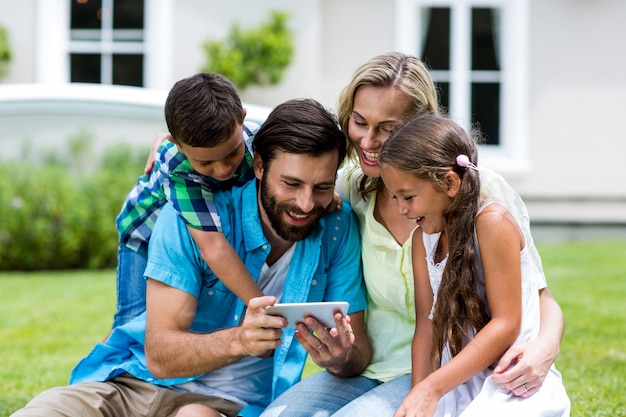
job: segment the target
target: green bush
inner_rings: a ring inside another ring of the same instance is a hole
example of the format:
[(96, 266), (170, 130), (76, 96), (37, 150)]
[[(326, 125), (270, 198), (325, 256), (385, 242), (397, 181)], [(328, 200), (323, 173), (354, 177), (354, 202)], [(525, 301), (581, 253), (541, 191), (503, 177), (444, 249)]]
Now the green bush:
[(228, 78), (240, 89), (244, 89), (251, 85), (275, 85), (281, 81), (285, 70), (292, 61), (294, 49), (293, 42), (293, 35), (287, 25), (288, 14), (275, 11), (270, 13), (269, 21), (249, 30), (244, 30), (234, 23), (226, 40), (222, 41), (208, 41), (203, 46), (207, 56), (207, 62), (200, 71), (220, 73)]
[(0, 26), (0, 79), (8, 75), (9, 70), (9, 66), (12, 56), (9, 39), (8, 31), (2, 26)]
[(116, 266), (117, 234), (115, 220), (126, 195), (141, 173), (147, 153), (147, 149), (135, 150), (125, 145), (118, 145), (105, 151), (102, 157), (89, 167), (83, 166), (85, 155), (90, 152), (89, 139), (82, 136), (70, 142), (71, 149), (69, 157), (51, 153), (44, 155), (41, 161), (6, 161), (0, 165), (0, 256), (0, 270), (52, 270), (82, 268), (92, 269)]

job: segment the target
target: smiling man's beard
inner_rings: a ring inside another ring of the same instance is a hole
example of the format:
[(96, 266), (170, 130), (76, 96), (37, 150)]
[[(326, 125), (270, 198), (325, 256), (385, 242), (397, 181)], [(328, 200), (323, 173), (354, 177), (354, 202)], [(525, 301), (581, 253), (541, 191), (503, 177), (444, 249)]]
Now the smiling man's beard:
[(272, 227), (278, 236), (287, 241), (294, 242), (302, 240), (308, 236), (318, 224), (320, 219), (327, 212), (326, 208), (316, 205), (309, 214), (308, 222), (304, 225), (300, 226), (296, 226), (286, 223), (282, 218), (281, 214), (286, 211), (290, 211), (296, 214), (306, 214), (297, 208), (291, 205), (283, 203), (278, 203), (275, 195), (271, 190), (266, 180), (264, 175), (261, 180), (261, 189), (260, 187), (261, 202)]

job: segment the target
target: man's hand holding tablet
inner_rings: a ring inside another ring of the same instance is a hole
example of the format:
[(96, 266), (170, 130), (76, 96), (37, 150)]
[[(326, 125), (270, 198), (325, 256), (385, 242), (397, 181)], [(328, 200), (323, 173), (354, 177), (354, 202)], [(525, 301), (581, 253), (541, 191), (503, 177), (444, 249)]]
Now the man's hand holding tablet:
[(344, 317), (347, 314), (349, 303), (345, 302), (311, 302), (307, 303), (281, 303), (265, 307), (266, 314), (281, 316), (287, 319), (288, 323), (288, 328), (294, 328), (298, 322), (303, 322), (306, 317), (312, 316), (326, 327), (329, 328), (335, 327), (334, 316), (335, 312), (341, 312)]

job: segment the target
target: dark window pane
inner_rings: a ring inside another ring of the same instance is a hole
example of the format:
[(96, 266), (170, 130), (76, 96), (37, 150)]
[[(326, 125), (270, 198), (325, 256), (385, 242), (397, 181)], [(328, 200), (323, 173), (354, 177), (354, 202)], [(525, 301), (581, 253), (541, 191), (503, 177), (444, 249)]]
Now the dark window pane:
[(100, 0), (71, 0), (71, 29), (101, 29), (101, 11), (102, 5)]
[(113, 8), (113, 29), (144, 29), (144, 0), (115, 0)]
[(437, 82), (436, 85), (438, 96), (438, 102), (441, 113), (448, 113), (449, 105), (449, 88), (450, 84), (447, 82)]
[(426, 10), (428, 24), (422, 56), (422, 60), (432, 69), (437, 70), (446, 70), (450, 69), (450, 8), (431, 8)]
[(143, 87), (143, 55), (139, 54), (119, 54), (117, 55), (113, 55), (113, 84), (135, 86)]
[(101, 55), (97, 54), (70, 54), (70, 82), (99, 83), (101, 82)]
[(494, 10), (487, 8), (474, 8), (472, 11), (472, 70), (499, 70), (499, 65), (497, 43), (494, 16)]
[(472, 122), (478, 124), (488, 145), (498, 145), (500, 142), (499, 138), (500, 122), (500, 83), (472, 83)]

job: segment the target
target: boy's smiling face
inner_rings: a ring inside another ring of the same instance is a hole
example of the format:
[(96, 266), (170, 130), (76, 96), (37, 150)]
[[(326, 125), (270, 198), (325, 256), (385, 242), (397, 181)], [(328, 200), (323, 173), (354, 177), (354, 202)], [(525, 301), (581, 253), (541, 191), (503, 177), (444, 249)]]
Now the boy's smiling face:
[(245, 152), (245, 146), (243, 138), (243, 124), (239, 124), (231, 136), (225, 141), (213, 147), (195, 147), (180, 143), (176, 144), (178, 151), (185, 155), (193, 168), (197, 173), (214, 179), (218, 181), (225, 181), (230, 179), (235, 173), (243, 160)]

